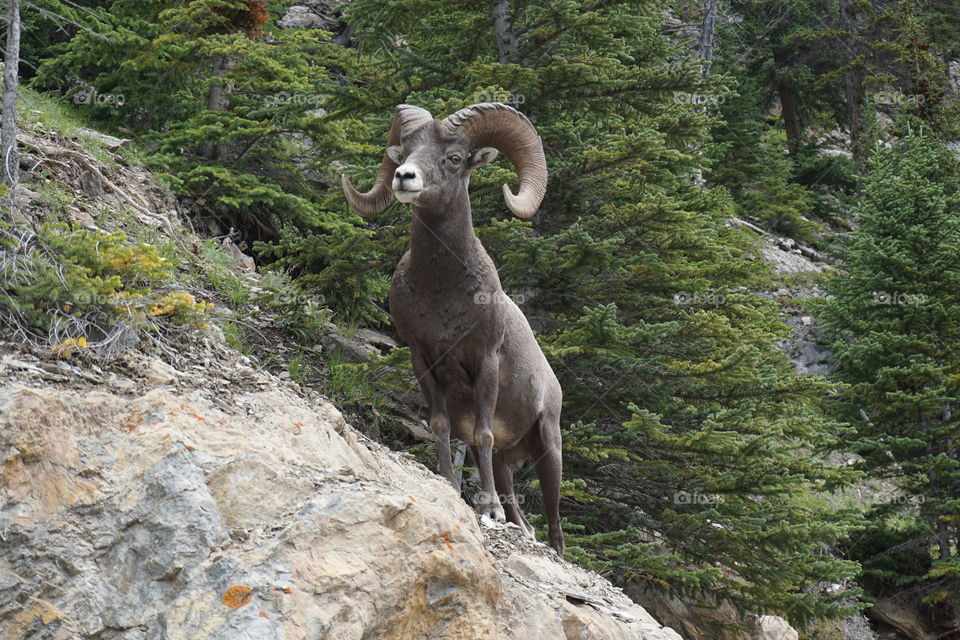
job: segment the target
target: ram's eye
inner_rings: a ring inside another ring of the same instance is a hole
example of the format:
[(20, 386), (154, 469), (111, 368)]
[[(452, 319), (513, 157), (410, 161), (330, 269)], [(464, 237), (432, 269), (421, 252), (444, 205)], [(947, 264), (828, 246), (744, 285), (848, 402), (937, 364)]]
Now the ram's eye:
[(462, 161), (462, 157), (459, 155), (455, 154), (448, 157), (449, 160), (455, 165), (459, 165)]

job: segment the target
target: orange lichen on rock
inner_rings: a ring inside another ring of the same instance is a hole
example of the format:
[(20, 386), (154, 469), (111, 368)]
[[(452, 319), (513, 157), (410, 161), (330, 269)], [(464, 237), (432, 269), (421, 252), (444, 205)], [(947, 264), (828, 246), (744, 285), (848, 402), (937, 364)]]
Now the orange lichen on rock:
[(132, 433), (142, 423), (143, 417), (141, 414), (130, 414), (127, 420), (119, 424), (119, 428), (126, 433)]
[(239, 608), (247, 605), (252, 602), (252, 590), (245, 586), (239, 585), (235, 585), (228, 588), (224, 594), (222, 600), (223, 604), (232, 608)]

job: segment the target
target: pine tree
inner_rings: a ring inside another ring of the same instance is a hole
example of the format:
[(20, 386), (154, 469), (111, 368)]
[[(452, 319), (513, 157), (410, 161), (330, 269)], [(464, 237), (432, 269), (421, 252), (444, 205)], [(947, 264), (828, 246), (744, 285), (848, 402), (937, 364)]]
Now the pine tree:
[(958, 160), (935, 137), (912, 132), (889, 149), (875, 148), (858, 216), (859, 227), (850, 240), (842, 261), (848, 276), (835, 278), (829, 287), (835, 297), (824, 304), (822, 319), (838, 336), (833, 348), (839, 361), (838, 378), (850, 385), (840, 399), (840, 418), (849, 420), (854, 430), (843, 446), (863, 456), (861, 467), (886, 488), (888, 494), (870, 507), (870, 524), (864, 535), (851, 538), (849, 549), (864, 564), (864, 585), (877, 597), (907, 588), (928, 603), (933, 618), (957, 616), (960, 599), (960, 558), (957, 553), (960, 530), (960, 465), (956, 450), (960, 424), (954, 412), (960, 376), (960, 185)]
[(818, 229), (812, 220), (833, 222), (845, 215), (844, 203), (856, 186), (854, 161), (839, 155), (824, 155), (816, 135), (821, 131), (848, 127), (849, 110), (843, 98), (843, 68), (836, 51), (846, 51), (837, 21), (841, 11), (836, 0), (803, 0), (786, 2), (766, 1), (758, 2), (732, 2), (730, 9), (737, 19), (724, 22), (718, 36), (720, 54), (713, 68), (735, 78), (735, 94), (728, 96), (719, 107), (724, 120), (713, 132), (722, 155), (717, 158), (710, 180), (729, 189), (744, 215), (773, 232), (812, 242)]

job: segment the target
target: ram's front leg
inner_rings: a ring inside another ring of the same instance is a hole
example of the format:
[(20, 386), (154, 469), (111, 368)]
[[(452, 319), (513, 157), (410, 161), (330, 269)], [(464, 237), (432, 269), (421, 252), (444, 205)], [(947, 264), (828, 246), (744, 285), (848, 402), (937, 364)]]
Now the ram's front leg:
[(441, 409), (431, 410), (430, 429), (437, 439), (438, 447), (438, 459), (440, 472), (453, 486), (459, 494), (460, 488), (460, 478), (453, 468), (450, 441), (450, 422), (445, 406)]
[(418, 350), (411, 349), (411, 358), (414, 371), (430, 410), (430, 430), (437, 439), (438, 451), (439, 471), (454, 487), (459, 493), (460, 489), (460, 476), (454, 472), (450, 444), (450, 437), (451, 427), (445, 397), (434, 376), (432, 369)]
[(480, 513), (500, 522), (506, 522), (504, 510), (497, 495), (493, 467), (493, 448), (494, 444), (493, 419), (497, 401), (499, 385), (499, 357), (494, 354), (484, 359), (474, 380), (475, 425), (474, 429), (475, 447), (482, 489), (479, 504)]

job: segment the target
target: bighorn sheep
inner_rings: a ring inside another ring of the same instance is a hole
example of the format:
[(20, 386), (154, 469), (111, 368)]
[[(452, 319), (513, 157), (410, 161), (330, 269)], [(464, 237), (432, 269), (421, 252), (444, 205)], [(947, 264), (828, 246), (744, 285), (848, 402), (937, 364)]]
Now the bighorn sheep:
[(473, 231), (468, 186), (470, 173), (494, 160), (502, 150), (517, 170), (520, 186), (516, 196), (503, 184), (506, 204), (517, 217), (530, 218), (538, 209), (546, 189), (546, 163), (540, 138), (526, 116), (504, 104), (481, 103), (462, 109), (442, 120), (415, 106), (399, 105), (394, 115), (388, 144), (375, 185), (367, 194), (358, 193), (343, 175), (343, 188), (352, 209), (362, 216), (377, 215), (395, 199), (413, 205), (410, 250), (402, 257), (392, 279), (389, 307), (400, 337), (410, 346), (413, 367), (430, 409), (430, 426), (438, 441), (440, 472), (459, 490), (459, 481), (453, 471), (449, 439), (451, 434), (469, 444), (479, 468), (482, 490), (479, 511), (501, 522), (508, 518), (532, 538), (533, 530), (517, 504), (513, 486), (513, 468), (528, 456), (533, 459), (539, 478), (548, 525), (548, 542), (561, 556), (565, 547), (558, 514), (561, 478), (561, 388), (520, 308), (504, 293), (494, 264)]

